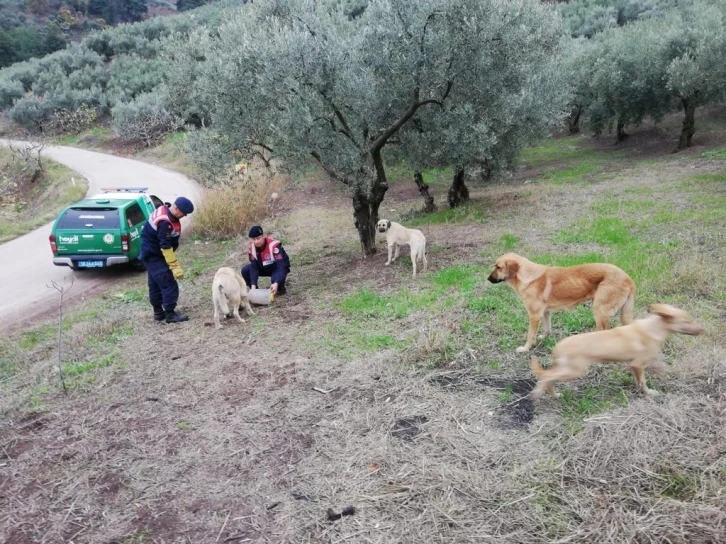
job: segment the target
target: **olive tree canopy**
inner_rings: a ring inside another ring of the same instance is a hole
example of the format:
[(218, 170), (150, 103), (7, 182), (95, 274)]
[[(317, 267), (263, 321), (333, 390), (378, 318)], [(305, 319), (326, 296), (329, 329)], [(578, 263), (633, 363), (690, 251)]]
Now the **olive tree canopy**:
[(436, 162), (455, 164), (482, 156), (508, 133), (514, 142), (512, 127), (528, 125), (537, 109), (557, 117), (558, 97), (564, 92), (553, 84), (551, 57), (558, 49), (562, 21), (552, 7), (535, 0), (373, 0), (353, 14), (346, 4), (333, 0), (258, 0), (241, 8), (214, 36), (199, 34), (187, 44), (204, 59), (185, 70), (199, 87), (194, 96), (206, 97), (210, 122), (193, 141), (223, 150), (213, 156), (234, 152), (250, 158), (263, 148), (292, 169), (308, 165), (312, 157), (333, 177), (349, 187), (363, 253), (375, 253), (375, 226), (380, 205), (388, 188), (382, 150), (393, 145), (415, 153), (416, 119), (429, 142), (437, 142)]

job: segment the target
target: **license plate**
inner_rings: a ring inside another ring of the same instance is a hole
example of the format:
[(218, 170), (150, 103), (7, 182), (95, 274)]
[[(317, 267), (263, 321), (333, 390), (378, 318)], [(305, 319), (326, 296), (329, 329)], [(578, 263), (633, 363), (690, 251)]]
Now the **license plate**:
[(104, 267), (104, 261), (78, 261), (77, 266), (81, 268), (85, 268)]

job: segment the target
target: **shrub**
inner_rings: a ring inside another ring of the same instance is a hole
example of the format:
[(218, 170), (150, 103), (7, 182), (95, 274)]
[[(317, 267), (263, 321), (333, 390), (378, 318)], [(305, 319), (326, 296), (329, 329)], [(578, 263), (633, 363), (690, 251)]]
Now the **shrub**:
[(85, 129), (94, 125), (98, 117), (98, 112), (96, 108), (88, 104), (84, 103), (74, 110), (62, 109), (51, 114), (48, 124), (48, 130), (53, 133), (57, 134), (70, 133), (78, 133)]
[(124, 141), (133, 142), (139, 141), (150, 147), (164, 135), (175, 130), (181, 125), (181, 121), (168, 110), (161, 93), (143, 93), (132, 101), (118, 104), (111, 109), (112, 119), (112, 127), (116, 135)]
[(0, 109), (3, 109), (13, 105), (15, 101), (23, 96), (24, 92), (23, 86), (21, 82), (17, 80), (0, 80)]
[(206, 190), (204, 199), (194, 215), (194, 229), (197, 234), (214, 239), (228, 239), (235, 236), (244, 231), (252, 224), (259, 221), (267, 214), (271, 194), (282, 189), (282, 178), (278, 176), (274, 177), (252, 173), (247, 173), (242, 181), (232, 184)]
[(8, 114), (12, 121), (25, 128), (34, 132), (42, 132), (45, 124), (47, 123), (49, 117), (53, 110), (48, 101), (41, 98), (31, 97), (18, 99), (10, 110)]

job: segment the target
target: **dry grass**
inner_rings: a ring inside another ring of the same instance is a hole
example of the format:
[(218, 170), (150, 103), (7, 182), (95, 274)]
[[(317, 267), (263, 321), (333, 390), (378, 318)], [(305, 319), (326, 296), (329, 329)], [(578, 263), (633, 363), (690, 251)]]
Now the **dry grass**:
[(201, 237), (218, 240), (232, 238), (245, 231), (248, 227), (257, 222), (269, 214), (275, 204), (270, 198), (273, 193), (279, 193), (285, 185), (285, 179), (279, 175), (269, 175), (261, 171), (252, 172), (248, 171), (245, 175), (231, 181), (229, 185), (222, 186), (206, 190), (202, 203), (195, 212), (194, 219), (194, 233)]

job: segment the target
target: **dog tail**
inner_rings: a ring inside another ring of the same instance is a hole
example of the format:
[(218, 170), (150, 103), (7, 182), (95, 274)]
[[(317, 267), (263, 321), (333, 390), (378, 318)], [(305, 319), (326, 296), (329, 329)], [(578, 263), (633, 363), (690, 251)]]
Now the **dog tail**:
[(545, 372), (545, 370), (541, 365), (537, 357), (536, 356), (532, 356), (530, 362), (530, 368), (535, 375), (539, 377), (540, 376)]
[(635, 297), (637, 289), (634, 281), (630, 287), (630, 291), (626, 300), (621, 310), (620, 316), (622, 325), (627, 325), (633, 322), (634, 318), (634, 305)]
[(218, 287), (220, 296), (218, 298), (218, 303), (220, 311), (225, 315), (229, 315), (230, 312), (228, 304), (226, 295), (224, 289), (224, 287), (221, 283)]

